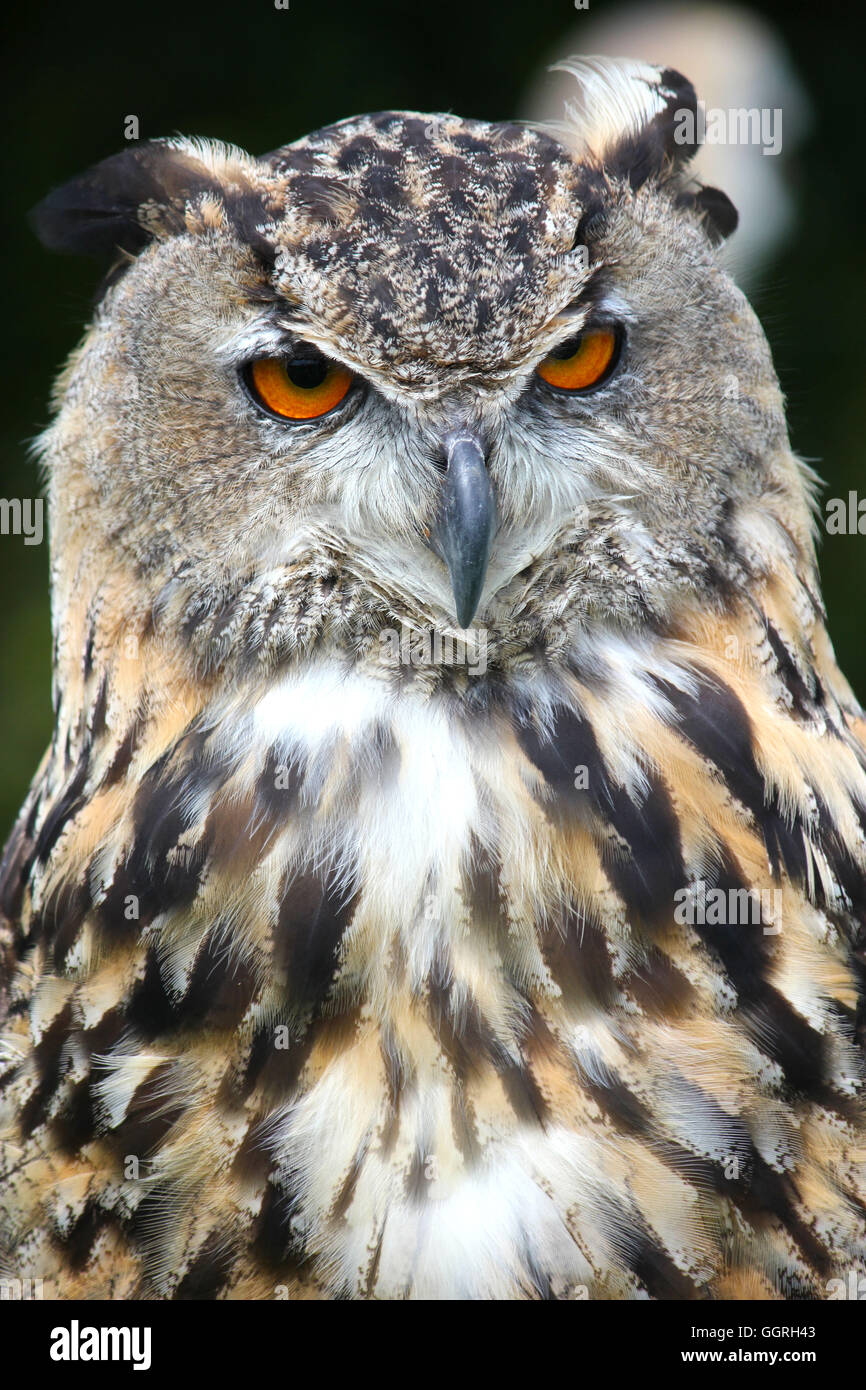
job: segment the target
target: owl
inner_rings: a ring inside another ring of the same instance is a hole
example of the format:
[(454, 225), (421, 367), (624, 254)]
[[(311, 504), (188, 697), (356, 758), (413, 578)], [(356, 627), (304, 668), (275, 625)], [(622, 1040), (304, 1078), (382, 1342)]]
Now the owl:
[(342, 121), (260, 158), (207, 140), (173, 139), (132, 146), (45, 199), (34, 222), (49, 249), (100, 255), (108, 269), (91, 325), (58, 381), (53, 422), (41, 440), (50, 514), (55, 733), (6, 849), (2, 873), (2, 1076), (0, 1080), (0, 1273), (61, 1299), (773, 1299), (826, 1297), (830, 1280), (866, 1274), (863, 988), (866, 909), (866, 723), (829, 645), (815, 561), (814, 476), (792, 453), (771, 354), (755, 315), (717, 259), (737, 216), (727, 197), (689, 175), (692, 86), (674, 70), (608, 59), (569, 61), (575, 100), (552, 127), (390, 111)]

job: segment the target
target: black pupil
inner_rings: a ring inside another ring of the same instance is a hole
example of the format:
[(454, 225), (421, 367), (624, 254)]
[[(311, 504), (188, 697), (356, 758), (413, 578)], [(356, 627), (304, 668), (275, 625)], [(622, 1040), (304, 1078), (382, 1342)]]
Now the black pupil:
[(578, 335), (555, 348), (549, 355), (556, 360), (567, 360), (576, 354), (580, 347), (583, 339), (583, 333)]
[(293, 358), (286, 362), (286, 370), (290, 381), (298, 388), (308, 390), (321, 386), (325, 380), (330, 369), (330, 364), (321, 357), (308, 356)]

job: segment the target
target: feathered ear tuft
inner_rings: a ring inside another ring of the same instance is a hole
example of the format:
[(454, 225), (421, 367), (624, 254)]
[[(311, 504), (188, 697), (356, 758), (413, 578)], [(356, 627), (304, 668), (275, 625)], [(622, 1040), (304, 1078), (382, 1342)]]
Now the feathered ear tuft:
[(626, 179), (635, 190), (650, 179), (662, 177), (675, 185), (678, 206), (689, 206), (700, 215), (712, 240), (720, 241), (737, 227), (737, 210), (722, 191), (689, 185), (685, 167), (697, 151), (697, 96), (691, 83), (674, 69), (656, 67), (636, 60), (591, 57), (568, 59), (551, 69), (571, 74), (579, 85), (575, 99), (566, 104), (566, 119), (554, 132), (580, 157), (597, 164), (615, 177)]
[[(551, 70), (569, 73), (578, 83), (575, 99), (567, 103), (565, 128), (570, 146), (581, 156), (598, 163), (614, 175), (628, 178), (634, 189), (662, 170), (666, 163), (685, 163), (695, 152), (696, 146), (682, 139), (683, 132), (695, 130), (696, 94), (690, 82), (673, 69), (662, 69), (636, 60), (591, 57), (566, 59)], [(692, 120), (686, 122), (679, 113), (691, 113)]]
[(714, 244), (718, 245), (735, 231), (739, 220), (738, 212), (733, 203), (723, 191), (709, 186), (698, 186), (695, 190), (685, 189), (677, 199), (677, 205), (689, 207), (700, 216), (709, 237)]
[(184, 231), (187, 206), (207, 195), (236, 200), (249, 192), (250, 159), (241, 152), (218, 144), (177, 139), (140, 144), (102, 161), (84, 174), (50, 193), (30, 214), (31, 225), (48, 250), (108, 258), (123, 252), (137, 254), (148, 242)]
[(182, 229), (185, 200), (213, 186), (202, 166), (185, 152), (168, 142), (148, 142), (106, 159), (78, 177), (50, 193), (30, 214), (31, 225), (48, 250), (110, 258), (119, 251), (136, 254), (154, 237)]

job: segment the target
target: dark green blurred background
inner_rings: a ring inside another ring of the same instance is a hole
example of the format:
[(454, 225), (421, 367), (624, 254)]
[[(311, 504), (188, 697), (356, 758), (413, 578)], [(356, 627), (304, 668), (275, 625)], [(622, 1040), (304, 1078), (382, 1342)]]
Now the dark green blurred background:
[[(497, 3), (487, 0), (402, 5), (386, 0), (291, 0), (288, 11), (277, 11), (272, 0), (171, 0), (99, 6), (85, 1), (77, 5), (20, 7), (6, 22), (2, 185), (8, 194), (4, 229), (5, 397), (0, 444), (0, 497), (34, 497), (38, 485), (27, 442), (45, 425), (52, 377), (81, 334), (99, 272), (90, 264), (44, 254), (27, 229), (25, 213), (48, 189), (124, 145), (124, 116), (138, 115), (142, 139), (179, 132), (222, 138), (259, 153), (289, 141), (316, 127), (363, 110), (404, 107), (496, 119), (516, 115), (531, 77), (552, 52), (571, 52), (577, 19), (572, 0)], [(816, 462), (832, 496), (866, 488), (862, 421), (866, 360), (862, 187), (864, 80), (860, 43), (843, 7), (777, 1), (749, 7), (772, 22), (787, 48), (814, 109), (811, 129), (787, 172), (797, 195), (797, 228), (752, 296), (770, 337), (789, 407), (794, 448)], [(10, 825), (50, 733), (50, 647), (47, 546), (25, 546), (21, 537), (0, 537), (0, 749), (0, 840)], [(822, 565), (831, 632), (842, 664), (861, 698), (866, 697), (866, 662), (859, 609), (866, 584), (866, 536), (824, 538)], [(616, 5), (591, 0), (592, 16)]]

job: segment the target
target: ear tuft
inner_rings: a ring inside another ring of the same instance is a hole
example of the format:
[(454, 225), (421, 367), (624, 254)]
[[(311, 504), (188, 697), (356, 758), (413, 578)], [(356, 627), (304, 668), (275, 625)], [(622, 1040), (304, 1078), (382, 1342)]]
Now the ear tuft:
[[(632, 60), (594, 57), (568, 59), (551, 70), (568, 72), (578, 83), (575, 99), (566, 104), (566, 122), (555, 131), (582, 158), (598, 164), (617, 177), (627, 178), (635, 189), (649, 178), (661, 172), (666, 164), (683, 164), (695, 154), (695, 145), (681, 141), (684, 130), (696, 130), (697, 97), (692, 84), (677, 71)], [(684, 113), (691, 113), (691, 121), (684, 120)]]
[(105, 160), (77, 178), (51, 192), (30, 214), (31, 224), (44, 246), (53, 251), (110, 258), (121, 252), (136, 254), (155, 237), (166, 236), (183, 230), (186, 201), (206, 192), (221, 192), (220, 179), (196, 154), (192, 147), (181, 142), (155, 141), (133, 147)]
[(711, 240), (717, 244), (734, 231), (739, 217), (729, 198), (719, 189), (690, 185), (685, 167), (697, 151), (697, 97), (692, 84), (675, 69), (656, 67), (636, 60), (597, 57), (569, 59), (552, 69), (570, 74), (578, 83), (575, 100), (566, 103), (566, 122), (545, 128), (583, 160), (603, 168), (610, 175), (627, 181), (635, 190), (651, 179), (661, 179), (673, 194), (677, 206), (690, 208), (700, 216)]
[(685, 191), (677, 200), (677, 205), (690, 207), (700, 215), (711, 241), (718, 245), (735, 231), (739, 221), (739, 217), (736, 207), (724, 192), (712, 187), (701, 186), (695, 191)]

